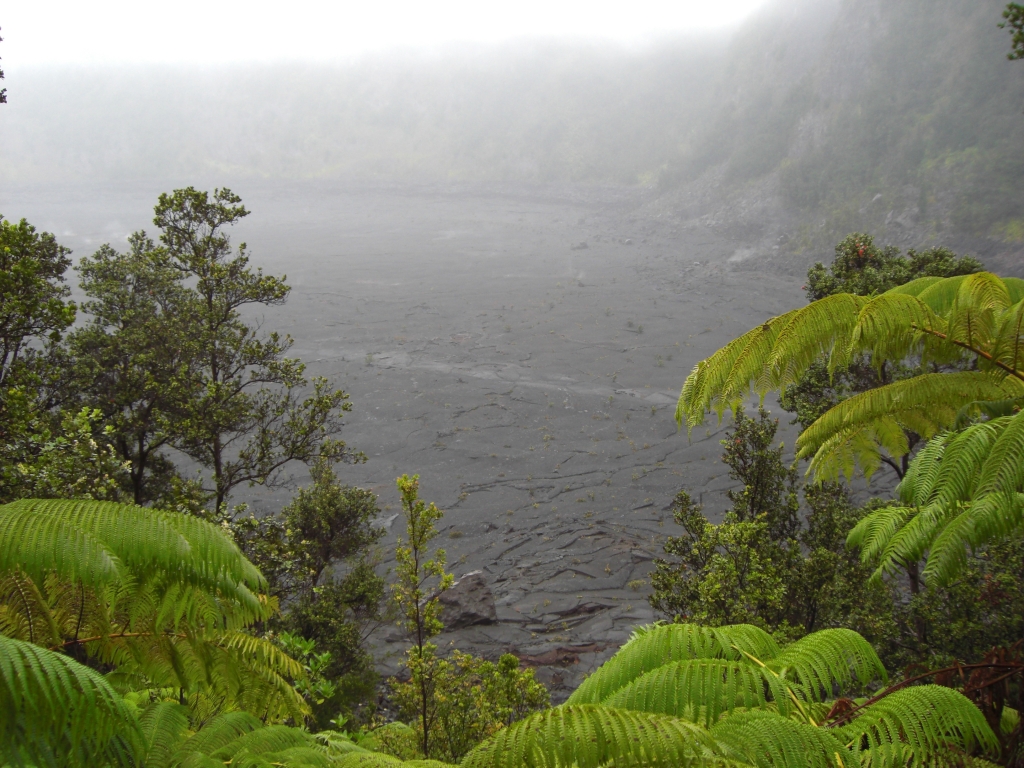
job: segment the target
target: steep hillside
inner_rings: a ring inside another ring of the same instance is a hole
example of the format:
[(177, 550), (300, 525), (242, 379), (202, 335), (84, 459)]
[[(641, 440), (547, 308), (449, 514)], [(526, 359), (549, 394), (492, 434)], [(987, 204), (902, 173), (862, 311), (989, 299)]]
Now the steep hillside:
[[(735, 71), (719, 95), (720, 110), (689, 153), (664, 179), (675, 208), (704, 216), (707, 223), (796, 252), (818, 249), (854, 230), (870, 230), (890, 242), (913, 245), (937, 241), (980, 252), (1006, 269), (1019, 269), (1024, 230), (1024, 68), (1006, 61), (1010, 41), (997, 26), (1003, 5), (997, 0), (844, 0), (811, 64), (795, 67), (788, 63), (805, 34), (799, 13), (767, 35), (767, 25), (751, 25), (734, 45)], [(806, 50), (796, 53), (806, 62)]]

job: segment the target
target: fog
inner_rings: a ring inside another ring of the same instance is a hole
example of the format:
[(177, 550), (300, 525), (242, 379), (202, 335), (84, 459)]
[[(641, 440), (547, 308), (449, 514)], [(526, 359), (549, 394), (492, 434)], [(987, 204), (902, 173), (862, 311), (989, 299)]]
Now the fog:
[(285, 63), (281, 64), (45, 66), (8, 70), (11, 101), (2, 117), (0, 159), (8, 182), (159, 178), (221, 179), (225, 176), (298, 179), (324, 177), (465, 180), (588, 181), (632, 184), (651, 180), (662, 169), (685, 158), (709, 117), (756, 83), (738, 54), (768, 27), (776, 43), (789, 49), (771, 75), (780, 87), (809, 70), (836, 5), (828, 0), (795, 8), (763, 10), (747, 29), (694, 33), (640, 46), (543, 40), (456, 46), (439, 51), (369, 54), (350, 64)]
[(477, 3), (470, 0), (437, 0), (428, 4), (406, 0), (380, 0), (370, 3), (294, 0), (286, 4), (273, 0), (251, 0), (243, 4), (233, 0), (185, 0), (139, 3), (128, 0), (97, 0), (87, 5), (67, 0), (40, 0), (3, 9), (3, 20), (9, 35), (7, 50), (12, 60), (24, 66), (61, 64), (84, 65), (111, 63), (133, 66), (141, 63), (208, 64), (296, 61), (351, 61), (371, 52), (391, 54), (399, 50), (427, 52), (476, 44), (491, 44), (525, 40), (604, 41), (633, 47), (675, 36), (681, 32), (706, 32), (735, 26), (765, 4), (765, 0), (736, 0), (727, 4), (709, 0), (636, 0), (627, 6), (610, 0), (520, 0), (516, 2)]
[[(285, 306), (268, 309), (263, 327), (290, 333), (311, 374), (330, 376), (353, 396), (343, 439), (369, 456), (367, 464), (344, 468), (344, 480), (373, 488), (393, 507), (396, 474), (421, 472), (424, 496), (444, 508), (449, 562), (488, 574), (498, 607), (499, 624), (460, 633), (458, 647), (487, 653), (504, 646), (539, 655), (560, 641), (614, 646), (654, 613), (629, 585), (645, 578), (672, 522), (666, 506), (681, 486), (702, 496), (713, 519), (722, 513), (729, 480), (719, 459), (722, 426), (680, 434), (671, 416), (680, 385), (695, 363), (758, 322), (802, 303), (805, 270), (851, 231), (866, 231), (903, 249), (942, 245), (977, 256), (1005, 275), (1024, 271), (1024, 66), (1007, 62), (1008, 35), (998, 28), (1002, 0), (775, 0), (735, 24), (621, 41), (553, 37), (447, 44), (430, 50), (366, 51), (345, 62), (15, 64), (15, 45), (0, 44), (10, 103), (0, 107), (0, 214), (52, 231), (80, 257), (150, 225), (155, 196), (178, 186), (229, 186), (253, 212), (233, 233), (265, 271), (287, 275), (293, 292)], [(583, 663), (542, 678), (565, 694), (598, 656), (584, 654)], [(278, 510), (287, 493), (244, 495), (260, 513)]]

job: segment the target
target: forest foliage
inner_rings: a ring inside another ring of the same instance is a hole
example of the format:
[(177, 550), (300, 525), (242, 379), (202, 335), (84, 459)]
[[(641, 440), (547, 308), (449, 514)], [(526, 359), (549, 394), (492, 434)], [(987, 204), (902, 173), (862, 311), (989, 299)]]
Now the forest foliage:
[[(197, 431), (187, 423), (189, 413), (241, 412), (215, 393), (224, 370), (255, 371), (263, 402), (309, 403), (289, 394), (302, 363), (282, 358), (288, 342), (272, 335), (261, 341), (236, 315), (239, 300), (279, 301), (285, 285), (252, 269), (218, 232), (241, 208), (231, 194), (184, 191), (160, 200), (180, 221), (165, 220), (164, 246), (136, 234), (126, 255), (106, 248), (82, 262), (90, 322), (67, 333), (74, 312), (62, 282), (67, 257), (53, 241), (24, 224), (4, 229), (18, 279), (3, 287), (42, 318), (31, 327), (8, 320), (4, 416), (8, 503), (0, 507), (0, 700), (18, 715), (0, 733), (12, 764), (53, 765), (494, 765), (849, 765), (1016, 764), (1020, 757), (1020, 653), (1021, 537), (1006, 490), (1002, 508), (985, 501), (986, 463), (1013, 468), (1016, 402), (974, 399), (936, 436), (918, 428), (924, 446), (905, 468), (897, 500), (856, 506), (846, 488), (833, 481), (804, 483), (775, 440), (777, 423), (763, 408), (751, 419), (731, 394), (735, 423), (722, 446), (735, 486), (726, 520), (713, 525), (683, 489), (672, 506), (682, 534), (670, 537), (652, 579), (653, 603), (676, 623), (643, 628), (560, 706), (550, 707), (546, 689), (508, 653), (495, 662), (438, 648), (439, 596), (452, 585), (443, 550), (432, 549), (442, 511), (419, 498), (418, 477), (398, 478), (407, 535), (399, 541), (390, 608), (373, 549), (381, 536), (375, 495), (340, 483), (334, 466), (347, 452), (320, 420), (325, 410), (300, 411), (314, 426), (298, 434), (314, 451), (263, 448), (310, 464), (311, 480), (278, 515), (260, 519), (226, 505), (233, 484), (216, 481), (217, 440), (225, 434), (221, 468), (245, 463), (246, 437), (269, 427), (260, 417)], [(975, 374), (1011, 376), (1018, 370), (1010, 341), (1017, 283), (980, 271), (982, 265), (940, 250), (902, 256), (856, 234), (840, 244), (832, 267), (812, 268), (810, 317), (822, 302), (862, 310), (891, 296), (922, 302), (920, 312), (886, 320), (882, 335), (863, 347), (866, 364), (881, 354), (902, 366), (899, 386)], [(229, 280), (238, 280), (216, 314), (238, 331), (199, 360), (145, 341), (147, 327), (171, 327), (197, 290), (208, 313)], [(894, 384), (851, 378), (851, 394), (823, 393), (802, 377), (824, 352), (831, 322), (843, 342), (859, 322), (833, 311), (785, 375), (802, 388), (789, 400), (798, 417), (833, 397), (821, 418)], [(145, 354), (117, 369), (119, 390), (153, 405), (131, 420), (90, 401), (89, 375), (112, 375), (88, 357), (93, 351), (131, 348), (116, 336), (128, 332)], [(969, 514), (978, 495), (990, 523), (942, 548), (902, 534), (953, 497), (955, 514)], [(403, 673), (379, 688), (364, 633), (397, 617), (410, 638)], [(214, 482), (205, 485), (178, 476), (166, 449), (178, 439), (205, 441)], [(925, 348), (944, 367), (924, 369), (916, 355), (934, 339), (959, 341), (954, 354)], [(770, 362), (770, 321), (754, 332), (765, 350), (745, 357)], [(127, 451), (149, 446), (145, 471), (133, 474)], [(964, 364), (964, 355), (985, 352), (992, 373)], [(140, 486), (153, 506), (131, 505)], [(174, 267), (176, 257), (195, 259), (194, 267)], [(995, 472), (1010, 488), (1018, 474)]]

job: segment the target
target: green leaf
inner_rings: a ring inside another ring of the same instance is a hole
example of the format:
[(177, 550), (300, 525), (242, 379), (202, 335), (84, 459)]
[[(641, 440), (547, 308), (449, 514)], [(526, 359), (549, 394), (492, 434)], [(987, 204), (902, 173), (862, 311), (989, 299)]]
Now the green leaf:
[(567, 700), (568, 704), (602, 703), (617, 691), (646, 673), (669, 663), (694, 659), (724, 659), (738, 661), (743, 658), (742, 650), (763, 660), (772, 658), (779, 653), (779, 646), (766, 632), (752, 625), (738, 625), (716, 628), (687, 624), (668, 624), (645, 628), (638, 632), (610, 659), (582, 683)]
[(31, 644), (0, 636), (0, 743), (4, 748), (4, 757), (16, 765), (59, 766), (134, 765), (143, 739), (136, 720), (122, 699), (98, 673), (66, 657)]

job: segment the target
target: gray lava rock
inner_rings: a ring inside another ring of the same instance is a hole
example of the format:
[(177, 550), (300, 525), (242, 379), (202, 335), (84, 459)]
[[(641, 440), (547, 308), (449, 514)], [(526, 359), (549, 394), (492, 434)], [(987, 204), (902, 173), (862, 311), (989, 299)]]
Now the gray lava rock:
[(476, 625), (497, 623), (497, 613), (493, 594), (486, 582), (482, 570), (467, 573), (439, 598), (442, 605), (441, 619), (447, 630), (457, 629)]

